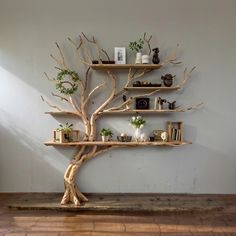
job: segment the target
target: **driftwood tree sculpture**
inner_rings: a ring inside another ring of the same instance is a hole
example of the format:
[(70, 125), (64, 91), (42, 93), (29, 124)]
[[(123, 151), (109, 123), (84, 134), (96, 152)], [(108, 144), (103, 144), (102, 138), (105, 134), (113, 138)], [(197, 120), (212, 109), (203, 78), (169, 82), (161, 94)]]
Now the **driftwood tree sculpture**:
[[(106, 82), (104, 82), (89, 91), (88, 81), (90, 80), (90, 72), (93, 58), (90, 52), (91, 48), (95, 50), (97, 55), (96, 58), (99, 62), (100, 65), (104, 57), (109, 61), (110, 59), (106, 51), (99, 46), (95, 38), (93, 36), (90, 40), (83, 32), (79, 37), (78, 43), (70, 38), (68, 38), (69, 42), (74, 46), (79, 57), (80, 63), (84, 64), (87, 68), (84, 78), (79, 77), (73, 81), (77, 82), (78, 91), (75, 92), (79, 95), (79, 100), (74, 97), (73, 92), (74, 90), (67, 93), (62, 93), (58, 94), (52, 93), (52, 96), (59, 99), (64, 102), (68, 103), (72, 107), (73, 111), (68, 111), (52, 104), (42, 97), (43, 101), (47, 103), (52, 108), (58, 112), (72, 114), (79, 118), (82, 121), (84, 128), (82, 141), (84, 145), (78, 145), (79, 149), (76, 155), (72, 159), (64, 175), (64, 180), (65, 190), (64, 195), (61, 201), (61, 204), (67, 204), (72, 203), (77, 206), (82, 202), (88, 200), (82, 193), (78, 187), (76, 181), (76, 175), (83, 164), (89, 160), (115, 147), (122, 146), (122, 144), (117, 146), (110, 143), (105, 143), (97, 145), (96, 138), (97, 129), (96, 128), (96, 120), (102, 115), (108, 112), (115, 111), (119, 112), (132, 110), (129, 105), (132, 104), (136, 97), (150, 96), (159, 91), (159, 88), (153, 91), (145, 94), (142, 94), (131, 97), (127, 96), (127, 100), (123, 101), (119, 104), (112, 107), (111, 106), (116, 99), (123, 96), (127, 91), (124, 89), (130, 84), (152, 70), (144, 67), (136, 69), (137, 68), (131, 66), (129, 69), (126, 84), (122, 89), (118, 89), (116, 76), (114, 72), (108, 68), (104, 70), (110, 80), (111, 88), (109, 96), (94, 110), (92, 114), (88, 113), (87, 107), (95, 93), (104, 88), (106, 88)], [(64, 55), (60, 46), (56, 42), (56, 46), (59, 52), (59, 57), (52, 55), (49, 56), (57, 63), (58, 69), (68, 75), (73, 76), (69, 67), (66, 62)], [(162, 67), (170, 63), (177, 64), (176, 50), (157, 66)], [(193, 69), (188, 72), (185, 68), (182, 81), (176, 86), (180, 88), (187, 82)], [(144, 35), (144, 40), (150, 52), (151, 50), (150, 41), (152, 37), (147, 38), (146, 32)], [(50, 78), (46, 72), (45, 74), (46, 78), (54, 83), (59, 82), (54, 78)], [(65, 80), (63, 85), (72, 88), (74, 84)], [(200, 104), (186, 109), (180, 109), (180, 111), (185, 111), (197, 108)], [(137, 146), (137, 143), (130, 143), (129, 146)], [(169, 146), (175, 146), (175, 143), (170, 143)], [(87, 141), (89, 145), (85, 145)]]

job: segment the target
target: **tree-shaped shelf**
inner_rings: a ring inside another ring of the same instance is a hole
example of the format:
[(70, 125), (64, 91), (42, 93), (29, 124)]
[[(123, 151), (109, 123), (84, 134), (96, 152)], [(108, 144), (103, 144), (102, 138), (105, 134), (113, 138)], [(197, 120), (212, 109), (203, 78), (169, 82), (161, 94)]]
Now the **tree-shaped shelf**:
[[(183, 109), (178, 107), (174, 110), (138, 110), (132, 109), (136, 97), (150, 96), (157, 92), (166, 91), (172, 91), (180, 89), (190, 77), (191, 72), (194, 68), (190, 71), (184, 70), (183, 78), (181, 82), (172, 87), (129, 87), (133, 82), (142, 77), (148, 72), (159, 69), (169, 64), (178, 64), (176, 53), (175, 51), (169, 55), (159, 64), (127, 64), (123, 65), (117, 64), (92, 64), (94, 53), (91, 53), (90, 45), (94, 46), (94, 51), (98, 52), (96, 60), (102, 61), (105, 56), (110, 60), (105, 50), (98, 45), (94, 37), (90, 40), (83, 32), (79, 37), (78, 42), (68, 38), (78, 53), (80, 63), (86, 66), (87, 68), (84, 78), (76, 72), (70, 69), (66, 62), (64, 55), (59, 45), (56, 42), (60, 57), (51, 56), (58, 65), (59, 72), (56, 78), (52, 78), (45, 73), (46, 78), (55, 85), (60, 94), (56, 94), (52, 93), (52, 96), (69, 105), (72, 111), (65, 110), (47, 101), (42, 97), (42, 100), (50, 107), (55, 110), (45, 114), (60, 116), (74, 116), (80, 120), (84, 128), (81, 133), (80, 142), (74, 142), (63, 143), (55, 142), (44, 142), (47, 146), (70, 147), (79, 147), (77, 152), (72, 159), (64, 175), (64, 179), (65, 191), (62, 199), (61, 204), (65, 204), (74, 203), (77, 207), (82, 202), (88, 200), (79, 189), (76, 182), (76, 174), (84, 163), (93, 158), (116, 147), (141, 147), (147, 146), (174, 147), (192, 143), (187, 141), (153, 142), (120, 142), (116, 141), (104, 142), (96, 140), (97, 134), (97, 120), (104, 115), (109, 114), (133, 114), (137, 113), (150, 114), (155, 114), (181, 112), (187, 111), (197, 107), (197, 106), (191, 108)], [(106, 76), (101, 84), (92, 89), (91, 76), (91, 69), (103, 72)], [(97, 99), (93, 105), (94, 111), (90, 111), (89, 107), (92, 103), (92, 96), (102, 89), (109, 89), (109, 93), (107, 97), (102, 100)], [(117, 76), (120, 69), (128, 70), (127, 80), (124, 86), (119, 86)], [(129, 96), (126, 99), (127, 90), (141, 91), (139, 95)], [(147, 40), (145, 32), (144, 39), (149, 49), (149, 56), (151, 53), (150, 41), (151, 37)], [(149, 93), (144, 94), (142, 90), (149, 90)], [(112, 104), (120, 104), (112, 108)], [(78, 96), (72, 96), (76, 92)], [(172, 138), (166, 140), (177, 140)]]

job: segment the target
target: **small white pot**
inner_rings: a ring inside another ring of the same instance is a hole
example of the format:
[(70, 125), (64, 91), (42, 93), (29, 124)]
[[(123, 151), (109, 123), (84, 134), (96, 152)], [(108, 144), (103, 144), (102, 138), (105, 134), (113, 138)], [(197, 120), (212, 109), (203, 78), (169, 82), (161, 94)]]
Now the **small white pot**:
[(142, 55), (142, 64), (149, 64), (150, 62), (150, 56), (148, 55)]
[(100, 136), (102, 137), (102, 141), (105, 142), (109, 141), (109, 136)]
[(141, 52), (137, 52), (139, 53), (136, 53), (136, 57), (135, 64), (141, 64), (142, 62), (142, 56)]

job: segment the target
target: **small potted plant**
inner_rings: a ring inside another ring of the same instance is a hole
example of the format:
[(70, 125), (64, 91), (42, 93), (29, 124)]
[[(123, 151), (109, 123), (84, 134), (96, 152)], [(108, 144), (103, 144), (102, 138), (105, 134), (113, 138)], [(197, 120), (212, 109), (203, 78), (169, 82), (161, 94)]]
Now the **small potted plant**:
[(103, 128), (100, 132), (100, 134), (102, 138), (102, 140), (103, 142), (110, 141), (111, 136), (112, 138), (113, 133), (109, 128), (105, 129), (107, 128)]
[(79, 139), (79, 130), (73, 130), (73, 124), (69, 124), (67, 121), (65, 125), (61, 124), (59, 126), (56, 130), (53, 131), (54, 141), (55, 142), (65, 143), (67, 142), (78, 141)]
[(129, 43), (129, 47), (131, 50), (132, 51), (136, 52), (136, 57), (135, 64), (141, 64), (142, 62), (142, 55), (141, 50), (143, 49), (144, 43), (143, 39), (140, 38), (138, 41), (131, 42)]

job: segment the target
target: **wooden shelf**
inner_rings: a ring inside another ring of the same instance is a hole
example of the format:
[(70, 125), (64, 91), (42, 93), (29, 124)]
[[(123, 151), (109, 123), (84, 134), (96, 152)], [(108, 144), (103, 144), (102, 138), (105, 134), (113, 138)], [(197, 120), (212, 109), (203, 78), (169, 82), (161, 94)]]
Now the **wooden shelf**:
[(76, 116), (78, 115), (74, 112), (71, 112), (67, 111), (69, 112), (60, 111), (57, 111), (53, 112), (45, 112), (45, 114), (48, 114), (58, 116), (64, 116), (69, 115)]
[(171, 91), (180, 89), (180, 88), (179, 84), (178, 86), (166, 87), (125, 87), (124, 89), (128, 91), (144, 91), (142, 90), (154, 91), (159, 89), (159, 91)]
[(163, 66), (160, 64), (90, 64), (90, 67), (95, 70), (108, 70), (123, 69), (142, 69), (155, 70), (160, 68)]
[(128, 110), (124, 111), (120, 110), (109, 111), (105, 111), (103, 112), (104, 116), (106, 114), (115, 114), (119, 115), (118, 114), (122, 115), (123, 114), (132, 114), (136, 113), (149, 114), (156, 114), (171, 113), (180, 112), (184, 112), (184, 110), (175, 109), (175, 110), (164, 109), (162, 110), (151, 110), (153, 109), (145, 110), (134, 109), (132, 110)]
[(43, 143), (47, 146), (60, 146), (64, 147), (73, 146), (84, 146), (82, 145), (92, 146), (96, 145), (101, 146), (125, 146), (123, 147), (130, 146), (132, 147), (139, 146), (179, 146), (193, 143), (186, 141), (181, 141), (163, 142), (126, 142), (110, 141), (106, 142), (98, 141), (89, 141), (85, 142), (85, 141), (78, 142), (62, 143), (58, 143), (51, 141), (49, 142), (48, 142)]

